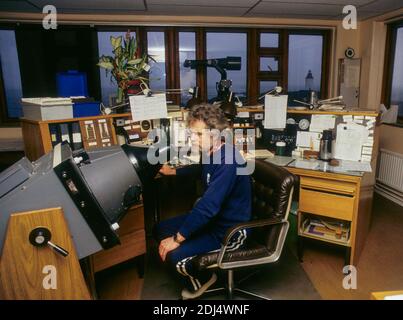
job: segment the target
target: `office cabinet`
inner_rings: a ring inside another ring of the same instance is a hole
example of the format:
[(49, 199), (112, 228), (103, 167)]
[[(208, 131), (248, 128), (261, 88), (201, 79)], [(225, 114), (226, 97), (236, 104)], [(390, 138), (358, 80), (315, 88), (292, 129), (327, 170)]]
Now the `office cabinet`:
[[(304, 245), (304, 239), (311, 239), (344, 246), (346, 249), (346, 264), (356, 265), (360, 254), (364, 246), (366, 237), (369, 231), (372, 206), (372, 199), (373, 187), (367, 183), (370, 173), (365, 173), (361, 176), (354, 176), (350, 175), (288, 167), (287, 170), (299, 176), (300, 180), (299, 189), (299, 201), (298, 218), (299, 256), (302, 261)], [(315, 227), (317, 221), (321, 221), (330, 232)]]
[[(21, 124), (26, 157), (30, 160), (33, 161), (52, 150), (55, 144), (64, 140), (68, 140), (72, 144), (76, 141), (81, 143), (85, 150), (112, 145), (116, 145), (118, 142), (113, 122), (115, 118), (131, 119), (131, 114), (115, 114), (113, 115), (96, 116), (90, 117), (76, 118), (57, 120), (40, 121), (21, 118)], [(78, 129), (73, 130), (74, 126)]]

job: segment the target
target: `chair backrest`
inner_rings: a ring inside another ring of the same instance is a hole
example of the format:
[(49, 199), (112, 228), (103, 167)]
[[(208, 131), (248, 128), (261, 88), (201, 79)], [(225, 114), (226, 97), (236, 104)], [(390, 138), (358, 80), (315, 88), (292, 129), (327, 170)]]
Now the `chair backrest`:
[(289, 226), (287, 219), (291, 204), (293, 190), (296, 177), (283, 168), (272, 164), (262, 160), (256, 160), (255, 165), (255, 170), (252, 176), (253, 191), (252, 198), (253, 219), (258, 220), (277, 218), (281, 220), (279, 224), (261, 227), (251, 228), (251, 235), (247, 240), (247, 246), (224, 254), (224, 250), (203, 254), (192, 260), (193, 265), (200, 270), (207, 267), (209, 268), (217, 266), (222, 269), (231, 269), (255, 265), (271, 263), (277, 261), (281, 254)]
[(252, 212), (255, 219), (280, 218), (284, 220), (288, 218), (288, 210), (290, 194), (294, 186), (295, 180), (295, 176), (283, 168), (259, 159), (255, 163), (255, 170), (252, 176), (253, 189), (252, 198)]
[(284, 240), (288, 229), (288, 216), (290, 209), (292, 199), (292, 195), (295, 182), (295, 176), (283, 168), (262, 160), (256, 160), (254, 173), (252, 175), (253, 190), (252, 197), (252, 209), (253, 219), (260, 220), (262, 219), (277, 218), (287, 223), (284, 225), (278, 225), (255, 229), (252, 234), (252, 239), (265, 246), (271, 252), (281, 251)]

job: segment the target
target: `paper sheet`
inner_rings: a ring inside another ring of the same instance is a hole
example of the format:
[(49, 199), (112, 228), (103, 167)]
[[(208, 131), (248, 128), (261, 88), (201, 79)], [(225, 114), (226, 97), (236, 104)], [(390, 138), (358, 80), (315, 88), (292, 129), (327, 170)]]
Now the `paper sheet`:
[(304, 160), (296, 159), (294, 163), (296, 168), (308, 169), (313, 170), (319, 168), (320, 165), (318, 161)]
[(322, 132), (323, 130), (334, 129), (335, 125), (335, 119), (336, 119), (335, 115), (314, 115), (316, 114), (312, 115), (309, 131), (314, 132)]
[(286, 156), (274, 156), (274, 157), (266, 159), (264, 160), (266, 161), (274, 164), (280, 166), (286, 166), (295, 160), (294, 159), (294, 158)]
[(337, 134), (334, 157), (338, 159), (347, 160), (357, 161), (361, 160), (361, 151), (363, 143), (367, 141), (369, 133), (365, 126), (359, 125), (355, 123), (349, 123), (345, 124), (339, 124), (337, 127)]
[(264, 129), (284, 129), (286, 126), (287, 102), (288, 100), (288, 95), (281, 95), (277, 96), (271, 95), (265, 95), (265, 110)]
[(155, 94), (150, 97), (143, 95), (134, 95), (129, 97), (130, 104), (132, 116), (132, 119), (136, 121), (149, 120), (153, 119), (166, 118), (168, 117), (167, 110), (166, 98), (165, 94)]
[(296, 144), (298, 147), (306, 147), (311, 149), (315, 151), (319, 151), (320, 141), (322, 134), (317, 132), (298, 131), (297, 133)]
[(353, 116), (351, 115), (343, 115), (343, 122), (352, 122), (353, 120)]

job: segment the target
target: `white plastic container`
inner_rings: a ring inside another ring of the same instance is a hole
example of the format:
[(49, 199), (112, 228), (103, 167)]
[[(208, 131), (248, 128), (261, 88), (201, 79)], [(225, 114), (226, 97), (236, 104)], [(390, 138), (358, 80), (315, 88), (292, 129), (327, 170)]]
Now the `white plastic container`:
[(68, 119), (73, 118), (73, 104), (71, 98), (23, 98), (22, 100), (23, 116), (25, 119), (42, 121), (49, 120), (53, 120)]

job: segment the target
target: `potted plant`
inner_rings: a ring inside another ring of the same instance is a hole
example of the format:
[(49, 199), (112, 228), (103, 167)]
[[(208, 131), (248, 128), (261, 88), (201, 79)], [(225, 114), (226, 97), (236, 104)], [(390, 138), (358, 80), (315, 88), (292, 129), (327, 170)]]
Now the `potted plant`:
[(137, 93), (141, 91), (140, 87), (141, 83), (145, 88), (149, 88), (147, 84), (148, 80), (146, 76), (150, 68), (147, 62), (148, 59), (155, 60), (147, 54), (140, 55), (140, 51), (136, 43), (138, 43), (134, 37), (130, 35), (130, 30), (127, 31), (124, 40), (122, 36), (116, 37), (111, 36), (110, 40), (113, 50), (113, 56), (108, 56), (102, 55), (99, 59), (98, 66), (102, 68), (106, 69), (106, 75), (111, 74), (111, 81), (114, 80), (117, 85), (117, 102), (121, 103), (128, 93)]

